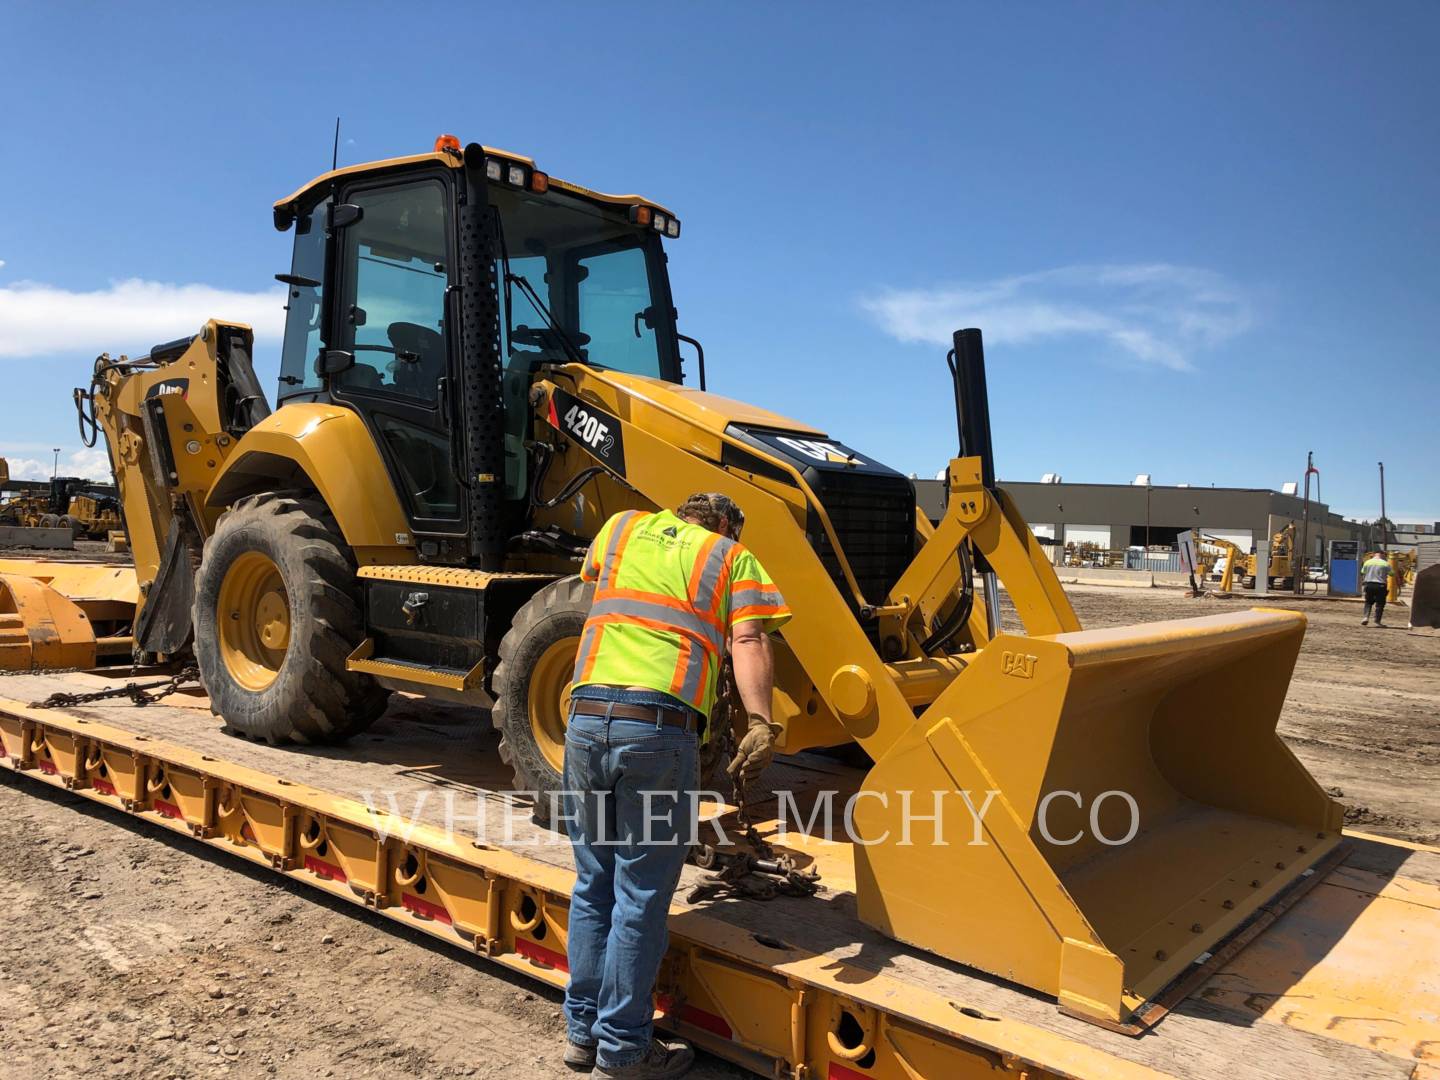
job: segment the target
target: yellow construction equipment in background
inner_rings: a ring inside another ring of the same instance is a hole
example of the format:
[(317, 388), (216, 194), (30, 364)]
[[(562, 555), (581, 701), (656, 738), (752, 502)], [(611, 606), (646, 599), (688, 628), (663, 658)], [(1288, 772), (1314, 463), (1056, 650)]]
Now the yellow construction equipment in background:
[[(684, 384), (677, 331), (662, 241), (678, 238), (680, 222), (666, 207), (634, 195), (609, 196), (543, 174), (531, 159), (443, 136), (430, 153), (328, 172), (274, 205), (276, 225), (296, 231), (277, 407), (272, 412), (252, 372), (250, 329), (220, 320), (136, 359), (101, 357), (77, 402), (91, 442), (103, 431), (123, 504), (139, 583), (133, 635), (140, 658), (194, 654), (214, 709), (233, 732), (273, 742), (339, 740), (372, 722), (392, 689), (493, 706), (518, 787), (546, 794), (559, 789), (569, 679), (590, 597), (574, 573), (590, 539), (613, 512), (678, 506), (694, 490), (726, 492), (747, 512), (746, 541), (773, 574), (796, 614), (776, 642), (775, 714), (782, 752), (857, 742), (874, 762), (856, 806), (858, 911), (887, 934), (1053, 995), (1076, 1014), (1123, 1020), (1335, 846), (1342, 814), (1279, 740), (1275, 728), (1305, 625), (1301, 614), (1268, 610), (1084, 632), (1043, 549), (995, 481), (980, 331), (957, 331), (949, 359), (961, 446), (947, 469), (948, 506), (936, 527), (918, 515), (911, 480), (813, 426), (707, 392), (701, 352), (698, 389)], [(1004, 582), (1019, 628), (1001, 631), (999, 582)]]
[(1225, 564), (1221, 573), (1220, 592), (1228, 592), (1232, 589), (1237, 568), (1244, 574), (1248, 558), (1239, 546), (1228, 540), (1205, 534), (1202, 538), (1203, 544), (1221, 549), (1221, 557), (1211, 566), (1217, 566), (1222, 559)]
[[(1292, 522), (1272, 536), (1267, 573), (1268, 585), (1282, 589), (1293, 588), (1295, 569), (1293, 555), (1296, 527)], [(1258, 580), (1259, 566), (1259, 554), (1251, 554), (1245, 557), (1245, 586), (1249, 587)]]

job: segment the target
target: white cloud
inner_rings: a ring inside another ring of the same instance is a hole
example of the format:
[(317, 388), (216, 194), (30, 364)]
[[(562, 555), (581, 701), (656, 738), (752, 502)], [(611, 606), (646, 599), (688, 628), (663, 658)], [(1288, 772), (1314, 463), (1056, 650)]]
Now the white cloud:
[(1134, 360), (1175, 370), (1190, 370), (1190, 355), (1245, 332), (1252, 321), (1247, 303), (1223, 276), (1200, 268), (1155, 263), (1075, 265), (975, 283), (961, 283), (929, 289), (886, 289), (860, 299), (861, 305), (887, 333), (903, 342), (949, 345), (955, 328), (979, 326), (990, 343), (1020, 345), (1077, 338), (1100, 339)]
[(249, 292), (224, 290), (201, 284), (176, 284), (130, 279), (111, 283), (107, 288), (90, 291), (73, 291), (45, 284), (24, 281), (0, 287), (0, 357), (28, 357), (67, 352), (97, 354), (102, 351), (136, 355), (152, 346), (197, 331), (208, 318), (219, 317), (252, 325), (258, 339), (275, 340), (283, 333), (283, 289)]
[[(111, 474), (109, 460), (103, 445), (92, 448), (81, 448), (62, 453), (59, 463), (58, 476), (77, 476), (87, 479), (110, 483)], [(14, 479), (33, 480), (50, 480), (54, 466), (54, 457), (46, 454), (43, 459), (10, 457), (3, 454), (3, 447), (0, 447), (0, 456), (6, 456), (10, 477)]]

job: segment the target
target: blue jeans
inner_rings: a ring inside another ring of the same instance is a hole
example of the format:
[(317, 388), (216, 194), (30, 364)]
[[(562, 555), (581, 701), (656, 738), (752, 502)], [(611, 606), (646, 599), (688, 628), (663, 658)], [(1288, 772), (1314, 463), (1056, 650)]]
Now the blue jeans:
[[(652, 1038), (653, 990), (668, 940), (668, 909), (692, 840), (698, 736), (677, 727), (636, 720), (575, 715), (573, 708), (568, 721), (564, 767), (565, 817), (578, 875), (569, 911), (568, 938), (569, 979), (565, 1005), (568, 1040), (580, 1046), (597, 1046), (598, 1062), (607, 1068), (629, 1064), (645, 1056)], [(585, 698), (657, 705), (665, 695), (584, 686)]]

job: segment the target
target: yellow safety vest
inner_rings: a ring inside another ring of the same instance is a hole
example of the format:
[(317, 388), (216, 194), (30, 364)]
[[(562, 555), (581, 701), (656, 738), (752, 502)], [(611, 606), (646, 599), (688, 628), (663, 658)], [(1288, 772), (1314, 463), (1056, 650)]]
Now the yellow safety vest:
[(593, 541), (580, 573), (583, 580), (596, 583), (593, 605), (582, 634), (572, 685), (599, 684), (652, 689), (673, 696), (708, 717), (715, 701), (719, 669), (729, 630), (741, 621), (764, 620), (768, 631), (780, 627), (791, 615), (780, 593), (752, 553), (740, 543), (683, 520), (668, 510), (653, 514), (631, 511), (610, 517)]

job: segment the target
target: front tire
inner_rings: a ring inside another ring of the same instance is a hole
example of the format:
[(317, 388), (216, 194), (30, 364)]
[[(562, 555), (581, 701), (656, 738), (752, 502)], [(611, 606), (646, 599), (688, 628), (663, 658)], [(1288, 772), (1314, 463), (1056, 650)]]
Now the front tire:
[(389, 694), (370, 677), (346, 670), (347, 657), (365, 636), (362, 596), (354, 559), (323, 503), (297, 496), (269, 493), (242, 500), (222, 516), (214, 533), (206, 542), (197, 581), (193, 618), (196, 660), (214, 713), (224, 719), (228, 731), (272, 744), (338, 742), (368, 727), (384, 710)]
[[(593, 587), (572, 576), (554, 582), (539, 591), (517, 612), (499, 647), (499, 661), (493, 680), (493, 724), (500, 733), (499, 755), (514, 770), (514, 790), (535, 793), (534, 820), (542, 826), (550, 825), (556, 794), (563, 790), (564, 749), (572, 680), (581, 634), (592, 603)], [(716, 703), (715, 715), (724, 728), (699, 747), (698, 766), (702, 787), (714, 787), (726, 781), (725, 768), (733, 741), (729, 734), (730, 720), (723, 700)]]
[(502, 759), (514, 770), (514, 789), (535, 793), (534, 815), (538, 824), (550, 823), (554, 794), (563, 789), (564, 744), (574, 667), (582, 631), (591, 606), (593, 588), (574, 576), (558, 580), (538, 591), (517, 613), (499, 646), (499, 663), (495, 672), (493, 722), (501, 737), (499, 748)]

